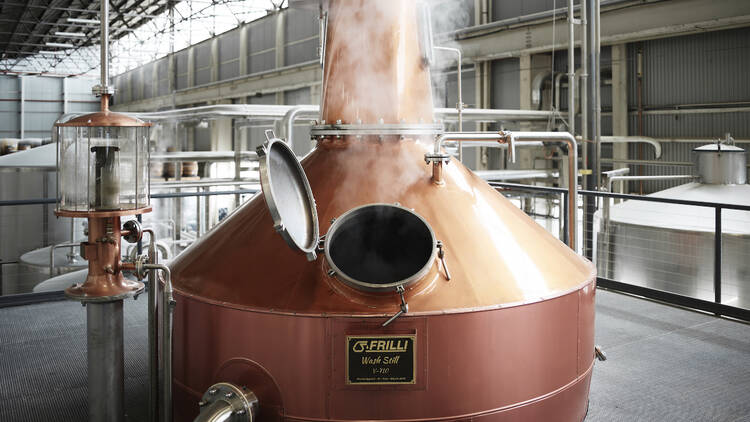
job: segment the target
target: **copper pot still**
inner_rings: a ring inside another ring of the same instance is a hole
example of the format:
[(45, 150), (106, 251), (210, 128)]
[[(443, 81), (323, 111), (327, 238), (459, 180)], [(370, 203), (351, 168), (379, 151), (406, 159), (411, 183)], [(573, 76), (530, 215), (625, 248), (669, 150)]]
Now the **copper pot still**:
[(257, 195), (171, 263), (177, 305), (174, 314), (173, 401), (175, 421), (203, 420), (221, 414), (262, 421), (353, 421), (357, 420), (442, 421), (476, 420), (579, 421), (585, 417), (593, 362), (595, 271), (593, 265), (560, 242), (455, 159), (443, 167), (442, 184), (435, 183), (424, 159), (438, 130), (433, 121), (429, 66), (420, 50), (417, 2), (390, 0), (332, 0), (321, 6), (326, 25), (321, 122), (313, 131), (318, 147), (300, 163), (284, 142), (271, 136), (259, 153), (263, 195)]

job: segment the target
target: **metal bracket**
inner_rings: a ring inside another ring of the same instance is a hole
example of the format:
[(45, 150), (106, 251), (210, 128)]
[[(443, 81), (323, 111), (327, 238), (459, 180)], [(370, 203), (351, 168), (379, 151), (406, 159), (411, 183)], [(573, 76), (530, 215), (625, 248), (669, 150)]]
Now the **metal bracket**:
[(607, 359), (606, 353), (602, 350), (600, 346), (596, 345), (595, 344), (594, 351), (595, 357), (600, 361), (606, 361)]
[(502, 144), (507, 142), (508, 148), (507, 159), (508, 163), (515, 163), (516, 152), (515, 147), (515, 140), (512, 132), (508, 131), (500, 131), (499, 134), (504, 137), (504, 141), (498, 141)]
[(400, 296), (401, 303), (400, 304), (400, 310), (386, 321), (382, 325), (382, 327), (386, 327), (388, 325), (396, 319), (403, 314), (408, 313), (408, 304), (405, 300), (404, 296), (405, 290), (403, 286), (399, 285), (396, 289)]

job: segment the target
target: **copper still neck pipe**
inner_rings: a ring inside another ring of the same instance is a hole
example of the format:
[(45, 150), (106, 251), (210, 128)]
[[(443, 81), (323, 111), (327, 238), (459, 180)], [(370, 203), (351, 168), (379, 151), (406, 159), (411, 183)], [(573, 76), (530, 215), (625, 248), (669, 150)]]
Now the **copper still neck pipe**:
[(416, 1), (388, 0), (331, 0), (329, 4), (323, 79), (321, 119), (329, 123), (357, 124), (402, 123), (431, 123), (433, 119), (433, 107), (429, 67), (422, 59), (419, 43), (417, 10)]

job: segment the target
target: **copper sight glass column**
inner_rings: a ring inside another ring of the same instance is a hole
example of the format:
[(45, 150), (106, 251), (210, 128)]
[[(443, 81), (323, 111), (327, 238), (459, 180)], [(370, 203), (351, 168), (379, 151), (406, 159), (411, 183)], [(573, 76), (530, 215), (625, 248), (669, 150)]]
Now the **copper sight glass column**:
[(123, 331), (123, 300), (137, 295), (145, 289), (143, 283), (126, 279), (121, 271), (133, 265), (121, 262), (121, 240), (124, 236), (130, 242), (140, 241), (141, 229), (136, 220), (130, 220), (122, 226), (121, 217), (141, 214), (151, 211), (148, 187), (148, 131), (150, 124), (121, 114), (110, 112), (108, 106), (110, 94), (106, 86), (100, 86), (94, 89), (101, 95), (101, 111), (56, 124), (58, 135), (57, 159), (58, 163), (58, 200), (55, 214), (60, 217), (88, 218), (88, 240), (81, 243), (81, 254), (88, 262), (88, 274), (84, 282), (70, 286), (64, 291), (68, 297), (81, 302), (87, 308), (87, 339), (89, 414), (89, 421), (122, 421), (124, 416), (123, 404), (124, 376)]

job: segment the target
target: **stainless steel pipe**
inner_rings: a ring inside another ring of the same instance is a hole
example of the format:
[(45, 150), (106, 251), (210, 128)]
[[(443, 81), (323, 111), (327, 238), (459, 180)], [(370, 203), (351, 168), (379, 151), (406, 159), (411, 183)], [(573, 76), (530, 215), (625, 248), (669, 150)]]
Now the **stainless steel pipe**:
[(108, 64), (109, 57), (108, 53), (109, 47), (109, 0), (101, 0), (100, 9), (101, 14), (100, 17), (100, 51), (101, 57), (100, 61), (101, 75), (101, 85), (104, 89), (104, 92), (107, 92), (106, 87), (108, 86), (109, 68), (109, 62)]
[(89, 421), (122, 422), (124, 417), (124, 351), (123, 328), (123, 299), (104, 303), (90, 302), (86, 303), (87, 321), (88, 401)]
[[(462, 53), (460, 49), (456, 48), (434, 46), (433, 48), (436, 50), (451, 52), (457, 54), (457, 88), (458, 102), (456, 106), (458, 117), (458, 131), (463, 132), (462, 122), (463, 124), (463, 114), (464, 104), (462, 100)], [(460, 140), (458, 145), (459, 161), (462, 161), (462, 146)]]
[(301, 105), (290, 108), (284, 115), (280, 123), (282, 130), (281, 136), (285, 137), (290, 147), (293, 147), (293, 143), (294, 121), (298, 118), (304, 117), (314, 118), (318, 118), (319, 114), (319, 106), (307, 105)]
[(200, 411), (199, 415), (194, 419), (194, 422), (252, 422), (256, 420), (259, 404), (257, 396), (249, 389), (225, 382), (220, 382), (209, 387), (202, 397), (199, 403)]
[(575, 86), (575, 31), (574, 6), (574, 0), (568, 0), (568, 35), (569, 39), (568, 52), (568, 120), (569, 118), (568, 126), (569, 132), (575, 135), (575, 93), (576, 95)]
[[(163, 377), (161, 401), (162, 417), (164, 421), (172, 421), (172, 340), (173, 310), (176, 303), (173, 297), (173, 292), (171, 280), (171, 272), (168, 266), (157, 264), (145, 264), (143, 268), (149, 270), (162, 272), (164, 276), (164, 286), (162, 291), (161, 316), (162, 320), (160, 326), (161, 350)], [(159, 285), (155, 279), (154, 286)]]
[(433, 161), (433, 178), (438, 184), (442, 179), (442, 163), (448, 159), (442, 151), (443, 143), (447, 141), (496, 141), (508, 145), (509, 156), (511, 160), (515, 155), (515, 147), (517, 143), (538, 142), (547, 142), (562, 143), (568, 147), (568, 196), (567, 200), (568, 214), (567, 226), (568, 230), (568, 244), (573, 250), (577, 250), (577, 205), (578, 187), (577, 183), (578, 169), (578, 158), (577, 143), (574, 136), (567, 132), (520, 132), (503, 131), (498, 133), (485, 132), (473, 133), (469, 132), (457, 133), (445, 133), (439, 136), (435, 141), (433, 153), (425, 156), (427, 162)]
[[(149, 411), (148, 413), (150, 422), (157, 422), (159, 414), (159, 403), (158, 352), (157, 343), (158, 335), (156, 323), (158, 288), (154, 271), (150, 271), (148, 278), (148, 301), (147, 318), (148, 340), (148, 365), (149, 387)], [(153, 229), (147, 228), (142, 231), (149, 234), (149, 243), (148, 250), (149, 264), (158, 264), (158, 255), (155, 248), (155, 234)]]
[(655, 175), (633, 176), (616, 175), (608, 178), (607, 181), (607, 188), (605, 189), (609, 192), (612, 192), (612, 186), (615, 182), (632, 181), (655, 180), (694, 180), (698, 178), (698, 176), (690, 175)]
[(233, 410), (230, 404), (225, 401), (220, 400), (212, 403), (204, 408), (202, 408), (200, 413), (194, 420), (194, 422), (228, 422), (232, 420)]
[(80, 246), (81, 242), (67, 242), (63, 243), (57, 244), (50, 246), (49, 272), (49, 277), (53, 277), (57, 274), (54, 274), (55, 261), (54, 258), (54, 252), (57, 248), (68, 247), (73, 247)]

